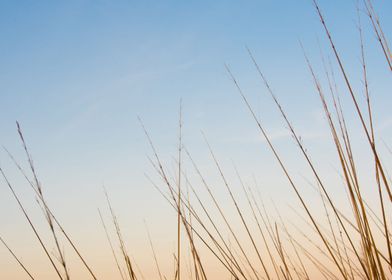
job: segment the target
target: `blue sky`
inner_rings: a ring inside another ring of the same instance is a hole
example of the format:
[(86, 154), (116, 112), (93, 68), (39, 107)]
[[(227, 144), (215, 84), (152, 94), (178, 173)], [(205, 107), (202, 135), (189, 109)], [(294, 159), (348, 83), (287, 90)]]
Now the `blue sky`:
[[(7, 146), (15, 144), (15, 119), (20, 121), (37, 156), (53, 155), (52, 150), (73, 151), (76, 158), (78, 153), (100, 157), (132, 151), (138, 155), (145, 141), (136, 120), (138, 115), (144, 119), (152, 134), (162, 140), (169, 137), (163, 147), (172, 142), (175, 131), (179, 99), (183, 98), (186, 127), (194, 132), (202, 129), (225, 138), (234, 137), (230, 128), (232, 124), (253, 127), (223, 67), (226, 62), (252, 97), (257, 110), (267, 118), (268, 123), (279, 124), (274, 115), (269, 118), (271, 103), (267, 96), (257, 94), (263, 89), (244, 47), (250, 47), (282, 100), (287, 103), (293, 118), (302, 118), (298, 111), (319, 110), (319, 105), (297, 40), (302, 41), (316, 65), (319, 60), (318, 40), (328, 50), (318, 18), (310, 1), (190, 1), (185, 3), (177, 1), (23, 1), (1, 1), (0, 52), (1, 142)], [(349, 69), (357, 74), (359, 52), (355, 27), (355, 1), (319, 1)], [(371, 30), (366, 30), (369, 53), (375, 65), (381, 65), (382, 58)], [(392, 25), (387, 15), (391, 4), (384, 2), (379, 10), (387, 35)], [(378, 79), (385, 69), (379, 67), (371, 70), (370, 76)], [(224, 120), (234, 114), (237, 118)], [(374, 86), (384, 87), (375, 81)]]
[[(302, 41), (311, 58), (320, 71), (318, 40), (327, 54), (328, 48), (318, 19), (310, 1), (259, 1), (111, 1), (1, 1), (0, 32), (0, 113), (0, 142), (21, 157), (15, 126), (15, 119), (21, 123), (43, 177), (67, 180), (72, 176), (84, 184), (82, 177), (93, 185), (106, 181), (125, 182), (131, 178), (122, 178), (131, 168), (135, 174), (142, 174), (148, 167), (146, 156), (149, 150), (136, 116), (142, 117), (161, 150), (168, 153), (175, 149), (179, 98), (184, 100), (185, 139), (188, 145), (195, 145), (196, 153), (205, 149), (199, 130), (205, 131), (218, 147), (245, 158), (244, 144), (260, 138), (224, 68), (225, 62), (230, 66), (272, 134), (287, 136), (287, 132), (272, 105), (245, 50), (245, 45), (251, 48), (271, 83), (297, 125), (311, 135), (320, 133), (313, 116), (320, 116), (320, 107), (297, 40)], [(358, 73), (358, 35), (355, 29), (355, 1), (319, 1), (348, 68), (354, 74)], [(387, 96), (384, 76), (389, 74), (382, 66), (382, 57), (372, 31), (367, 28), (365, 33), (368, 39), (367, 49), (375, 67), (370, 69), (371, 84), (377, 91), (375, 103), (381, 119), (387, 122), (390, 103), (382, 102)], [(392, 4), (380, 1), (380, 13), (386, 35), (390, 33), (392, 19), (387, 16)]]
[[(120, 209), (126, 209), (130, 200), (138, 206), (148, 197), (156, 201), (162, 200), (148, 184), (142, 173), (152, 171), (146, 156), (151, 153), (137, 119), (137, 115), (143, 119), (160, 151), (168, 161), (175, 155), (179, 101), (181, 97), (184, 105), (184, 139), (203, 167), (208, 167), (210, 162), (200, 130), (205, 132), (224, 162), (230, 166), (232, 159), (250, 173), (265, 170), (269, 176), (262, 177), (266, 183), (273, 182), (273, 176), (281, 176), (272, 160), (225, 70), (225, 62), (231, 67), (252, 103), (280, 148), (287, 153), (289, 163), (296, 164), (295, 153), (288, 144), (290, 138), (263, 87), (244, 47), (251, 49), (294, 122), (317, 156), (330, 159), (322, 151), (327, 137), (319, 103), (298, 42), (301, 40), (320, 74), (321, 70), (318, 43), (328, 55), (329, 49), (311, 0), (285, 1), (260, 0), (236, 1), (113, 1), (106, 0), (86, 1), (4, 1), (0, 2), (0, 143), (14, 153), (20, 161), (24, 160), (16, 132), (15, 120), (21, 123), (40, 175), (50, 197), (64, 218), (78, 213), (77, 207), (68, 211), (61, 207), (72, 201), (83, 208), (86, 200), (91, 200), (91, 209), (85, 215), (96, 215), (95, 209), (101, 198), (101, 185), (105, 184), (111, 189)], [(320, 4), (355, 85), (359, 88), (359, 54), (358, 35), (355, 29), (356, 16), (355, 1), (335, 1), (319, 0)], [(377, 43), (364, 16), (365, 33), (369, 58), (369, 72), (377, 116), (384, 138), (388, 142), (391, 138), (388, 128), (392, 125), (390, 90), (390, 77)], [(392, 33), (392, 3), (387, 1), (375, 1), (387, 36)], [(13, 202), (5, 191), (1, 189), (0, 208), (12, 209)], [(0, 162), (13, 176), (17, 176), (4, 153), (0, 152)], [(2, 220), (8, 222), (11, 231), (13, 217), (3, 215)]]
[[(219, 112), (218, 101), (233, 103), (239, 100), (226, 93), (231, 87), (224, 69), (224, 63), (231, 65), (236, 73), (245, 79), (254, 79), (254, 71), (245, 50), (245, 44), (252, 49), (274, 84), (280, 86), (279, 76), (283, 76), (289, 85), (301, 87), (305, 80), (292, 75), (294, 70), (296, 75), (305, 75), (306, 71), (298, 41), (302, 40), (308, 50), (317, 56), (317, 40), (323, 36), (318, 20), (309, 0), (293, 1), (193, 1), (185, 3), (177, 1), (69, 1), (65, 2), (47, 1), (1, 2), (0, 37), (2, 133), (8, 139), (10, 129), (17, 118), (28, 131), (32, 129), (40, 134), (60, 134), (86, 122), (93, 124), (95, 119), (98, 126), (110, 126), (114, 134), (119, 134), (118, 125), (134, 125), (136, 114), (148, 119), (171, 120), (180, 96), (183, 100), (189, 116), (203, 110), (205, 103), (212, 104), (215, 111)], [(357, 59), (358, 50), (353, 51), (351, 42), (358, 35), (352, 31), (355, 19), (355, 1), (321, 1), (321, 5), (336, 36), (338, 46), (349, 48), (348, 61)], [(389, 3), (382, 3), (381, 15), (390, 9)], [(386, 15), (382, 20), (387, 30), (391, 25)], [(285, 100), (293, 100), (286, 93)], [(287, 87), (282, 87), (282, 92), (287, 91)]]

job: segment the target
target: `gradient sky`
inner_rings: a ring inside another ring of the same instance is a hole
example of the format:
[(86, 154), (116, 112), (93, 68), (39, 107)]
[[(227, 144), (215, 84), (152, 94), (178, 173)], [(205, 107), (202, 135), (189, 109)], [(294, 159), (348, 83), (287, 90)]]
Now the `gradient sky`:
[[(130, 240), (146, 239), (144, 228), (135, 231), (132, 225), (143, 225), (143, 218), (149, 223), (158, 243), (169, 243), (168, 248), (175, 248), (174, 239), (159, 232), (161, 215), (173, 215), (172, 211), (144, 177), (144, 173), (154, 174), (147, 158), (151, 153), (136, 116), (142, 118), (163, 158), (172, 167), (176, 149), (179, 100), (183, 99), (184, 141), (208, 175), (211, 162), (200, 130), (204, 131), (227, 169), (232, 170), (232, 160), (249, 177), (256, 173), (263, 184), (285, 185), (285, 181), (265, 145), (225, 70), (225, 62), (230, 66), (278, 146), (296, 168), (293, 172), (301, 172), (289, 135), (265, 91), (246, 51), (246, 45), (251, 49), (296, 126), (315, 154), (328, 163), (325, 170), (331, 169), (333, 155), (322, 153), (326, 143), (330, 144), (321, 109), (299, 45), (300, 40), (321, 75), (319, 43), (326, 54), (330, 54), (317, 16), (310, 0), (286, 1), (261, 0), (235, 1), (111, 1), (107, 0), (33, 1), (2, 1), (0, 6), (0, 143), (9, 149), (22, 164), (27, 167), (14, 122), (20, 122), (50, 204), (68, 227), (77, 235), (88, 250), (104, 239), (95, 208), (105, 206), (101, 186), (108, 187)], [(359, 44), (356, 23), (355, 1), (320, 0), (320, 4), (355, 85), (359, 87)], [(390, 143), (392, 122), (389, 73), (367, 20), (363, 18), (369, 62), (369, 71), (380, 138)], [(32, 262), (29, 230), (3, 182), (0, 182), (0, 233)], [(4, 153), (0, 151), (0, 162), (28, 206), (34, 209), (33, 196)], [(387, 36), (392, 33), (392, 2), (375, 0)], [(19, 269), (4, 249), (0, 246), (0, 267), (9, 262), (11, 272), (0, 271), (1, 280)], [(268, 196), (291, 197), (287, 186), (267, 190)], [(91, 231), (100, 236), (91, 238)]]

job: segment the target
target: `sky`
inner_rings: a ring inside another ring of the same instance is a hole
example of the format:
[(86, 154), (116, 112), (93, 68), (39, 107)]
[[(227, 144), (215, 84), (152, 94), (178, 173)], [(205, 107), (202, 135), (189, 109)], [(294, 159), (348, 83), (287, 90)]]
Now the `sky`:
[[(302, 136), (320, 162), (328, 162), (324, 172), (332, 172), (334, 155), (322, 151), (331, 144), (322, 112), (299, 42), (303, 44), (317, 71), (321, 74), (320, 49), (333, 60), (319, 20), (310, 0), (186, 1), (81, 0), (59, 1), (13, 1), (1, 0), (0, 6), (0, 144), (7, 148), (26, 169), (27, 163), (17, 133), (15, 121), (20, 123), (50, 205), (88, 252), (105, 241), (96, 209), (105, 207), (102, 185), (108, 189), (127, 233), (130, 247), (135, 246), (135, 258), (147, 243), (143, 224), (146, 219), (156, 241), (164, 250), (175, 248), (175, 239), (161, 227), (174, 216), (172, 210), (147, 180), (145, 174), (155, 174), (148, 158), (152, 153), (137, 117), (142, 119), (162, 157), (170, 168), (175, 164), (178, 135), (179, 104), (182, 99), (184, 143), (213, 182), (218, 180), (202, 135), (202, 131), (229, 172), (233, 171), (233, 163), (250, 179), (255, 173), (262, 185), (278, 186), (264, 190), (268, 197), (283, 197), (285, 201), (291, 201), (292, 194), (229, 77), (224, 65), (229, 66), (277, 145), (296, 174), (302, 172), (292, 140), (259, 78), (246, 49), (251, 50)], [(355, 1), (334, 1), (320, 0), (320, 5), (355, 86), (360, 88), (359, 67), (359, 44)], [(363, 16), (364, 31), (369, 61), (369, 75), (376, 114), (377, 128), (381, 138), (388, 143), (392, 140), (390, 130), (392, 123), (390, 89), (390, 75), (367, 19)], [(31, 263), (37, 262), (36, 273), (46, 278), (42, 262), (34, 260), (34, 250), (38, 250), (26, 224), (5, 184), (0, 182), (0, 233)], [(24, 200), (40, 222), (33, 195), (5, 153), (0, 151), (0, 163)], [(391, 2), (378, 0), (375, 4), (387, 35), (392, 33)], [(0, 247), (0, 265), (9, 264), (9, 270), (0, 271), (0, 279), (22, 274), (4, 249)], [(349, 113), (353, 109), (348, 100), (343, 98)], [(151, 257), (140, 254), (143, 264)], [(97, 263), (101, 256), (91, 256)], [(361, 131), (354, 126), (354, 133)]]

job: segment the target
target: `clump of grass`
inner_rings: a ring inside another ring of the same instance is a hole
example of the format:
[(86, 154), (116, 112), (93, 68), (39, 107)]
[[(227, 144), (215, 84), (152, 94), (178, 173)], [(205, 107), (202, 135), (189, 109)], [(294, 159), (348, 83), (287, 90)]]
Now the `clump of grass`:
[[(69, 280), (70, 276), (64, 254), (60, 247), (59, 237), (55, 227), (56, 226), (69, 243), (92, 277), (93, 279), (97, 279), (93, 272), (73, 242), (60, 223), (56, 218), (50, 209), (44, 197), (42, 187), (38, 179), (33, 162), (32, 158), (29, 152), (19, 123), (17, 121), (17, 130), (33, 176), (33, 180), (29, 179), (27, 174), (7, 149), (3, 148), (22, 175), (26, 180), (28, 184), (36, 195), (37, 201), (43, 212), (52, 234), (55, 245), (57, 256), (57, 262), (63, 267), (63, 272), (62, 274), (53, 256), (50, 254), (48, 249), (37, 230), (25, 208), (20, 200), (18, 195), (2, 168), (0, 166), (0, 172), (3, 178), (24, 215), (34, 233), (35, 236), (53, 268), (60, 279), (65, 279)], [(31, 276), (27, 269), (18, 261), (22, 268)], [(2, 243), (6, 246), (6, 242)]]
[[(365, 108), (361, 108), (361, 96), (354, 88), (325, 18), (317, 1), (312, 0), (326, 37), (332, 54), (338, 69), (333, 69), (331, 61), (328, 66), (325, 57), (321, 54), (327, 84), (326, 91), (304, 48), (304, 58), (320, 101), (334, 146), (339, 169), (352, 213), (345, 212), (333, 198), (330, 187), (317, 168), (294, 125), (270, 84), (251, 50), (247, 49), (250, 59), (282, 119), (290, 132), (304, 162), (312, 175), (309, 183), (318, 194), (324, 217), (320, 217), (303, 195), (303, 186), (297, 183), (284, 158), (265, 128), (263, 121), (257, 117), (251, 103), (231, 69), (226, 65), (227, 71), (239, 95), (268, 146), (299, 202), (305, 215), (301, 215), (301, 209), (292, 209), (309, 228), (312, 234), (284, 219), (276, 206), (274, 212), (278, 218), (274, 219), (256, 188), (252, 188), (244, 182), (237, 168), (235, 172), (246, 200), (246, 206), (237, 198), (230, 181), (212, 147), (204, 136), (211, 159), (230, 199), (236, 217), (231, 216), (214, 193), (214, 189), (182, 141), (182, 105), (180, 105), (178, 145), (175, 176), (170, 176), (143, 122), (139, 119), (153, 154), (151, 164), (165, 188), (147, 177), (176, 213), (177, 221), (177, 247), (174, 256), (174, 272), (167, 276), (161, 269), (149, 231), (148, 235), (158, 279), (188, 279), (205, 280), (210, 278), (201, 252), (208, 251), (231, 279), (291, 279), (311, 279), (315, 277), (329, 279), (390, 279), (392, 275), (392, 251), (390, 213), (392, 194), (386, 168), (382, 162), (383, 154), (379, 152), (370, 95), (366, 54), (360, 10), (358, 6), (358, 30), (360, 42), (360, 61)], [(49, 226), (56, 252), (56, 259), (49, 253), (48, 246), (41, 237), (4, 171), (0, 168), (2, 176), (30, 226), (36, 238), (59, 279), (71, 279), (67, 261), (61, 247), (60, 236), (65, 237), (93, 279), (98, 279), (69, 236), (51, 211), (46, 201), (21, 129), (17, 123), (17, 129), (28, 161), (32, 179), (25, 172), (10, 153), (6, 151), (34, 192)], [(370, 206), (368, 199), (364, 194), (364, 186), (359, 177), (358, 163), (360, 159), (353, 151), (353, 136), (349, 132), (346, 114), (341, 102), (341, 95), (336, 86), (336, 74), (344, 81), (344, 92), (350, 99), (365, 141), (372, 158), (369, 174), (373, 174), (374, 183), (373, 190), (377, 195), (376, 206)], [(129, 255), (119, 224), (108, 195), (105, 191), (108, 206), (117, 239), (120, 256), (100, 211), (99, 215), (121, 279), (144, 279), (143, 273)], [(392, 58), (388, 43), (378, 16), (370, 0), (364, 0), (362, 4), (378, 42), (388, 69), (392, 72)], [(35, 279), (28, 268), (0, 236), (0, 241), (30, 279)], [(199, 186), (190, 181), (184, 169), (186, 160), (200, 180)], [(184, 267), (187, 247), (189, 255), (188, 275)], [(206, 191), (208, 198), (200, 196), (200, 187)], [(238, 234), (240, 229), (244, 231), (245, 235)]]

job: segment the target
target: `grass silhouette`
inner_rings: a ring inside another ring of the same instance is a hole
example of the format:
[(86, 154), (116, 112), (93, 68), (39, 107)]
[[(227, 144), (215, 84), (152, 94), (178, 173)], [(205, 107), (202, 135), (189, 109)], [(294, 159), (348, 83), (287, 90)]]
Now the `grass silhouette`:
[[(251, 50), (247, 49), (251, 61), (282, 119), (287, 127), (300, 154), (297, 161), (303, 161), (311, 172), (313, 181), (308, 182), (320, 197), (320, 208), (324, 216), (317, 214), (303, 195), (303, 188), (294, 178), (287, 165), (283, 154), (275, 144), (232, 71), (227, 65), (226, 69), (234, 86), (292, 189), (302, 208), (292, 210), (311, 228), (312, 234), (284, 219), (276, 206), (275, 213), (278, 218), (274, 219), (257, 192), (243, 181), (236, 167), (235, 172), (246, 200), (246, 206), (239, 201), (232, 189), (232, 185), (212, 147), (204, 135), (206, 146), (230, 200), (232, 211), (227, 211), (217, 198), (211, 186), (183, 142), (182, 135), (182, 105), (180, 105), (176, 176), (168, 172), (148, 131), (140, 118), (141, 126), (154, 156), (149, 160), (164, 187), (150, 180), (152, 184), (173, 209), (177, 217), (176, 253), (173, 254), (175, 267), (172, 274), (166, 275), (162, 270), (149, 231), (148, 235), (158, 279), (211, 279), (205, 266), (202, 252), (208, 251), (226, 272), (226, 279), (315, 279), (388, 279), (392, 278), (391, 205), (392, 199), (391, 182), (382, 159), (391, 155), (379, 152), (369, 89), (367, 62), (361, 17), (361, 8), (365, 11), (378, 42), (388, 70), (392, 74), (392, 55), (380, 21), (371, 0), (364, 0), (358, 8), (358, 30), (360, 41), (360, 70), (363, 88), (360, 94), (355, 90), (321, 9), (316, 0), (312, 1), (319, 19), (338, 69), (333, 68), (321, 54), (327, 86), (326, 91), (304, 48), (304, 59), (319, 97), (334, 145), (341, 176), (351, 213), (341, 209), (331, 194), (331, 189), (313, 161), (293, 123), (273, 90)], [(58, 279), (65, 280), (74, 279), (69, 272), (69, 263), (62, 248), (64, 243), (68, 243), (92, 279), (100, 279), (69, 234), (55, 216), (47, 203), (21, 128), (17, 122), (17, 129), (29, 166), (32, 176), (26, 173), (8, 150), (6, 152), (35, 194), (51, 233), (51, 240), (44, 240), (1, 166), (0, 172), (47, 258)], [(341, 101), (341, 94), (336, 88), (336, 75), (343, 79), (344, 92), (350, 99), (364, 139), (373, 161), (369, 164), (368, 175), (375, 181), (370, 190), (377, 195), (376, 206), (370, 204), (364, 192), (358, 168), (361, 158), (354, 154), (353, 144), (355, 140), (349, 132), (346, 114)], [(121, 279), (146, 279), (129, 254), (113, 207), (105, 189), (108, 207), (117, 240), (112, 240), (110, 229), (99, 210), (99, 216)], [(37, 279), (4, 238), (0, 236), (0, 240), (29, 279)], [(184, 162), (189, 163), (201, 182), (200, 186), (190, 181), (184, 169)], [(204, 188), (208, 196), (208, 201), (199, 194), (199, 188)], [(189, 258), (188, 272), (184, 266), (187, 253)], [(238, 226), (244, 231), (243, 236), (238, 233)], [(54, 253), (50, 253), (49, 247), (55, 247)], [(367, 106), (361, 108), (363, 101)]]

